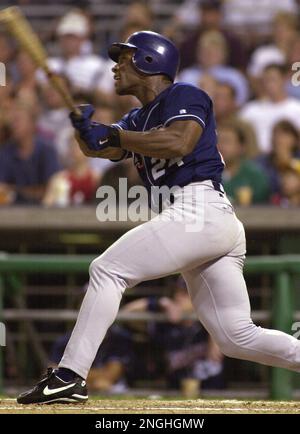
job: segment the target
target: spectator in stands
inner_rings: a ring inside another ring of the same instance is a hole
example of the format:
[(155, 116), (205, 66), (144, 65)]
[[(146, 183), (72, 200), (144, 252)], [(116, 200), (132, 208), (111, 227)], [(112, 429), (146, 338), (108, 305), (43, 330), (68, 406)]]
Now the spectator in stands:
[(245, 34), (249, 33), (252, 37), (256, 34), (261, 34), (265, 35), (271, 32), (272, 21), (277, 12), (284, 11), (294, 14), (296, 16), (299, 8), (297, 0), (283, 0), (275, 2), (274, 0), (225, 0), (224, 5), (224, 19), (226, 27), (235, 28)]
[(271, 200), (272, 204), (286, 208), (289, 207), (300, 207), (300, 176), (299, 172), (292, 169), (286, 169), (281, 172), (279, 176), (280, 189), (278, 193), (273, 195)]
[(131, 25), (138, 26), (142, 30), (153, 30), (154, 22), (154, 15), (152, 10), (150, 6), (149, 7), (149, 2), (143, 1), (139, 1), (133, 0), (128, 6), (124, 15), (123, 20), (123, 26)]
[(37, 69), (33, 61), (29, 55), (25, 51), (21, 50), (17, 53), (15, 62), (17, 79), (15, 85), (15, 94), (17, 99), (21, 102), (23, 101), (28, 107), (29, 105), (31, 110), (37, 115), (39, 108), (39, 104), (37, 94), (36, 69)]
[(39, 92), (43, 105), (43, 109), (37, 119), (37, 130), (40, 137), (45, 141), (52, 144), (56, 151), (59, 159), (60, 164), (62, 167), (66, 167), (68, 163), (68, 149), (69, 141), (68, 139), (70, 127), (69, 111), (65, 106), (61, 96), (48, 82), (42, 82), (39, 87)]
[[(193, 65), (197, 62), (195, 46), (196, 47), (200, 36), (207, 31), (215, 30), (222, 33), (228, 47), (228, 55), (226, 60), (229, 65), (236, 68), (242, 68), (246, 67), (247, 60), (245, 47), (238, 37), (228, 30), (223, 28), (223, 16), (222, 1), (218, 0), (202, 0), (199, 3), (200, 12), (199, 16), (200, 20), (195, 31), (187, 34), (187, 36), (182, 43), (180, 48), (181, 62), (180, 68), (184, 69)], [(181, 10), (185, 10), (185, 5), (182, 5)]]
[(282, 65), (273, 64), (268, 66), (264, 69), (263, 76), (263, 87), (266, 97), (261, 100), (254, 100), (248, 103), (241, 109), (240, 114), (241, 119), (249, 122), (253, 127), (255, 131), (259, 150), (263, 153), (268, 153), (271, 149), (271, 142), (272, 130), (275, 124), (281, 120), (289, 120), (296, 128), (300, 128), (300, 103), (297, 99), (288, 96), (286, 89), (286, 80), (287, 74), (286, 67)]
[(136, 32), (144, 30), (144, 27), (139, 23), (132, 22), (128, 23), (125, 23), (121, 28), (120, 33), (119, 31), (119, 36), (117, 39), (124, 42), (128, 39), (129, 36)]
[(280, 179), (281, 175), (284, 171), (291, 170), (299, 171), (299, 177), (300, 175), (300, 132), (288, 121), (284, 120), (275, 124), (272, 133), (272, 149), (270, 154), (262, 155), (257, 158), (256, 161), (262, 168), (266, 175), (268, 176), (272, 194), (276, 196), (280, 193), (281, 187), (281, 181)]
[(223, 184), (226, 192), (233, 202), (239, 205), (247, 206), (252, 204), (268, 202), (270, 193), (268, 178), (260, 168), (253, 162), (245, 158), (246, 140), (243, 129), (240, 128), (239, 125), (233, 122), (220, 125), (218, 130), (219, 148), (226, 164), (223, 176)]
[[(0, 149), (8, 139), (9, 134), (8, 133), (8, 129), (6, 119), (2, 117), (2, 114), (0, 110)], [(1, 97), (1, 91), (0, 93), (0, 99)]]
[(200, 88), (208, 94), (212, 100), (214, 100), (216, 92), (217, 86), (217, 81), (213, 76), (206, 72), (202, 74), (200, 79), (198, 83), (198, 87)]
[(238, 105), (244, 104), (247, 100), (249, 95), (248, 83), (244, 75), (236, 69), (226, 65), (226, 60), (228, 53), (228, 48), (225, 37), (219, 31), (208, 31), (200, 35), (197, 47), (197, 63), (190, 67), (181, 71), (178, 78), (179, 81), (183, 81), (198, 86), (203, 74), (207, 73), (218, 81), (228, 83), (236, 90), (236, 98)]
[(252, 87), (256, 95), (259, 96), (263, 91), (260, 85), (260, 79), (266, 66), (272, 64), (279, 64), (283, 65), (287, 64), (290, 50), (296, 39), (298, 34), (297, 29), (298, 24), (296, 15), (288, 12), (278, 12), (274, 17), (272, 25), (272, 41), (270, 44), (261, 46), (256, 49), (251, 56), (248, 68), (248, 73), (251, 78)]
[(0, 62), (4, 64), (6, 68), (6, 73), (10, 75), (13, 79), (14, 77), (14, 67), (13, 63), (14, 59), (14, 49), (14, 45), (13, 41), (9, 39), (6, 33), (4, 33), (0, 32)]
[(67, 168), (54, 174), (50, 180), (42, 203), (47, 206), (59, 206), (78, 205), (90, 203), (95, 199), (95, 193), (99, 180), (98, 172), (92, 169), (89, 163), (89, 159), (82, 153), (75, 138), (73, 131), (69, 130), (69, 134), (68, 159), (67, 157), (68, 164)]
[(294, 41), (290, 48), (288, 58), (288, 62), (289, 68), (286, 86), (287, 92), (289, 96), (297, 98), (299, 101), (300, 97), (300, 76), (299, 72), (300, 68), (300, 35), (294, 40)]
[(0, 148), (8, 139), (9, 132), (8, 131), (9, 117), (9, 113), (13, 110), (15, 98), (14, 91), (14, 85), (10, 75), (6, 74), (6, 86), (0, 86), (0, 102), (1, 100), (0, 109), (0, 122), (1, 126), (0, 141)]
[(289, 51), (297, 36), (298, 23), (297, 22), (297, 16), (294, 14), (286, 12), (278, 12), (274, 17), (272, 24), (272, 43), (258, 47), (253, 53), (250, 59), (248, 70), (249, 74), (254, 77), (259, 77), (263, 72), (267, 65), (277, 63), (283, 65), (287, 63)]
[[(113, 77), (111, 70), (113, 65), (111, 61), (89, 53), (85, 53), (84, 47), (87, 43), (87, 36), (90, 30), (90, 24), (86, 16), (76, 10), (72, 10), (59, 21), (56, 31), (62, 56), (49, 59), (50, 68), (57, 73), (65, 76), (68, 80), (74, 93), (79, 92), (93, 95), (96, 91), (104, 100), (110, 99), (113, 89)], [(39, 80), (44, 80), (43, 75), (39, 72)]]
[[(120, 311), (125, 312), (145, 312), (165, 313), (167, 317), (167, 322), (158, 322), (150, 321), (147, 328), (150, 339), (149, 345), (152, 353), (156, 353), (156, 357), (152, 361), (149, 367), (146, 359), (143, 363), (145, 372), (144, 377), (151, 377), (152, 382), (156, 376), (164, 376), (168, 387), (178, 389), (185, 378), (192, 378), (200, 380), (204, 389), (212, 388), (219, 389), (224, 387), (224, 380), (222, 375), (223, 367), (223, 356), (219, 348), (214, 342), (200, 323), (189, 319), (184, 319), (184, 315), (189, 315), (194, 311), (186, 287), (184, 280), (180, 276), (175, 285), (173, 297), (154, 297), (138, 299), (125, 305)], [(143, 368), (137, 367), (137, 372)]]
[(218, 81), (216, 89), (215, 96), (213, 100), (214, 104), (214, 111), (217, 122), (221, 122), (225, 121), (230, 120), (237, 117), (238, 104), (237, 104), (235, 88), (231, 85), (227, 83), (222, 82)]
[(10, 114), (10, 119), (11, 141), (5, 145), (0, 149), (0, 187), (1, 195), (7, 197), (7, 202), (24, 203), (31, 203), (35, 204), (39, 203), (44, 195), (50, 177), (59, 170), (59, 166), (55, 150), (50, 146), (41, 142), (35, 133), (35, 120), (32, 114), (26, 106), (16, 105), (15, 109)]
[(245, 155), (247, 158), (251, 158), (255, 157), (258, 153), (258, 151), (255, 132), (252, 127), (248, 122), (244, 121), (238, 117), (238, 106), (236, 98), (236, 91), (231, 85), (227, 83), (217, 82), (216, 86), (213, 100), (214, 104), (214, 109), (217, 125), (228, 122), (234, 122), (239, 125), (239, 128), (243, 130), (243, 133), (246, 138), (246, 146)]

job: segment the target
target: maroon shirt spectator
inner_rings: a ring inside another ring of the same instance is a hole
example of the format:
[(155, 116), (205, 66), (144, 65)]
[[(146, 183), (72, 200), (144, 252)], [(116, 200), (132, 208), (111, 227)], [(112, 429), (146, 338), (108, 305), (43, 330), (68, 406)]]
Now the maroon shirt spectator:
[(241, 69), (246, 68), (247, 62), (247, 54), (246, 49), (236, 35), (229, 31), (222, 28), (222, 22), (223, 18), (222, 9), (222, 1), (218, 0), (202, 0), (199, 6), (201, 11), (201, 21), (197, 30), (188, 36), (182, 43), (180, 47), (180, 52), (181, 60), (180, 69), (186, 68), (192, 65), (196, 62), (196, 52), (195, 48), (201, 34), (208, 30), (217, 30), (221, 32), (225, 38), (229, 48), (228, 65)]

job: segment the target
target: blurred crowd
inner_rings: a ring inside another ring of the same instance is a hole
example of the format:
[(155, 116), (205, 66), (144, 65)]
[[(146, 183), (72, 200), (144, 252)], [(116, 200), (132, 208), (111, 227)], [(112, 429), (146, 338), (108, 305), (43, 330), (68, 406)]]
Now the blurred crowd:
[[(76, 103), (92, 103), (95, 107), (94, 119), (109, 124), (119, 119), (130, 109), (140, 104), (134, 97), (115, 96), (111, 61), (106, 56), (106, 45), (114, 40), (125, 40), (132, 32), (146, 29), (159, 31), (173, 40), (181, 51), (181, 64), (177, 79), (200, 87), (208, 93), (214, 102), (220, 150), (226, 164), (222, 181), (227, 193), (235, 204), (246, 206), (253, 204), (270, 204), (283, 207), (300, 206), (300, 69), (300, 31), (299, 22), (300, 2), (293, 0), (272, 1), (268, 0), (196, 0), (174, 1), (173, 15), (162, 29), (156, 23), (157, 1), (118, 2), (128, 4), (119, 31), (111, 33), (109, 41), (99, 43), (93, 30), (95, 18), (86, 6), (91, 0), (81, 10), (82, 2), (70, 2), (70, 10), (55, 23), (55, 31), (44, 41), (50, 54), (49, 64), (53, 72), (59, 75), (72, 92)], [(0, 85), (0, 204), (39, 204), (43, 206), (62, 206), (86, 204), (95, 200), (95, 192), (98, 186), (116, 183), (119, 176), (127, 177), (129, 186), (141, 183), (131, 161), (116, 163), (101, 159), (89, 159), (81, 153), (75, 140), (66, 109), (60, 96), (49, 84), (44, 74), (36, 68), (32, 61), (2, 29), (0, 33), (0, 60), (6, 69), (5, 86)], [(19, 0), (20, 5), (39, 4), (37, 0)]]

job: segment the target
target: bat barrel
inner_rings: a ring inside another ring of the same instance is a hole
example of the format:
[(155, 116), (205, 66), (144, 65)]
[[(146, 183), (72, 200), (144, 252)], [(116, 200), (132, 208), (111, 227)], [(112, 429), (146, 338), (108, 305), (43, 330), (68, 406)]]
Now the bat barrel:
[(23, 49), (32, 59), (37, 67), (41, 68), (46, 74), (53, 87), (54, 87), (61, 96), (67, 108), (76, 113), (76, 115), (80, 116), (81, 112), (75, 105), (71, 94), (62, 81), (61, 78), (51, 72), (47, 63), (47, 54), (40, 40), (23, 14), (19, 7), (13, 6), (0, 11), (0, 22), (3, 22), (7, 28), (8, 32), (15, 38)]

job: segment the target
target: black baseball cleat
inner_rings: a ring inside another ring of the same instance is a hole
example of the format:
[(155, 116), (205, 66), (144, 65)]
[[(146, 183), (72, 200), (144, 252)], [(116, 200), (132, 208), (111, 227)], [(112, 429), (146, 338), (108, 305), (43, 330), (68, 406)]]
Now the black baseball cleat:
[(39, 404), (62, 403), (66, 404), (71, 403), (79, 403), (86, 402), (88, 398), (86, 383), (80, 376), (76, 376), (73, 381), (65, 382), (56, 375), (56, 370), (52, 368), (48, 368), (46, 374), (36, 386), (32, 389), (19, 395), (16, 401), (20, 404)]

